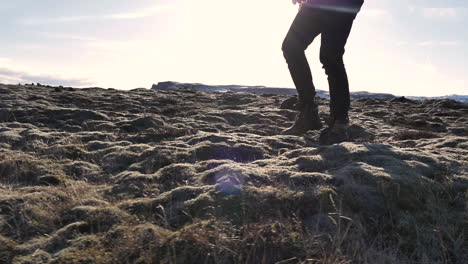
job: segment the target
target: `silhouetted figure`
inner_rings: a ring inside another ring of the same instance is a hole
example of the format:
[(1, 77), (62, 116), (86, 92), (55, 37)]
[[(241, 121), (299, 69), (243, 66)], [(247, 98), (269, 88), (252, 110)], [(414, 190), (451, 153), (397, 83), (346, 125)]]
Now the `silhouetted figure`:
[(299, 3), (301, 6), (283, 42), (282, 49), (299, 96), (299, 113), (293, 126), (285, 130), (282, 134), (299, 135), (309, 130), (317, 130), (323, 128), (318, 113), (318, 108), (314, 100), (316, 94), (311, 72), (305, 53), (306, 49), (320, 33), (321, 36), (320, 60), (328, 77), (330, 96), (330, 114), (331, 118), (329, 132), (339, 134), (345, 133), (349, 122), (348, 113), (350, 105), (350, 99), (348, 79), (343, 61), (346, 43), (352, 27), (353, 22), (365, 0), (293, 0), (293, 4)]

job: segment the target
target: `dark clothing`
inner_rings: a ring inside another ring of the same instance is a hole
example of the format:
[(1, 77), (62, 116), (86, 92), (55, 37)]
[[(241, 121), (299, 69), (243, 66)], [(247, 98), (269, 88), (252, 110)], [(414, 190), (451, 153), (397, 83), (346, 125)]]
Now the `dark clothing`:
[[(315, 92), (311, 71), (305, 54), (305, 50), (320, 33), (321, 36), (320, 60), (328, 77), (330, 96), (330, 109), (331, 115), (334, 120), (347, 120), (350, 103), (349, 84), (343, 60), (343, 56), (345, 52), (345, 46), (352, 27), (353, 22), (356, 16), (357, 12), (345, 12), (331, 8), (313, 7), (303, 5), (300, 9), (292, 24), (282, 45), (282, 50), (295, 85), (299, 95), (299, 101), (302, 105), (310, 102), (314, 102)], [(310, 0), (313, 2), (321, 2), (360, 3), (362, 6), (362, 0), (335, 0), (331, 1), (321, 0)]]

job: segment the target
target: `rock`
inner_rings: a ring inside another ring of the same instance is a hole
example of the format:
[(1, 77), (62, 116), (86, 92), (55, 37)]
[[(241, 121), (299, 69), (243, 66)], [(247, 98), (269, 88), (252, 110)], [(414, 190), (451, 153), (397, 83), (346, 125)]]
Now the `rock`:
[(415, 103), (414, 101), (403, 96), (401, 97), (393, 98), (388, 102), (395, 103)]
[(294, 97), (290, 97), (282, 102), (280, 106), (280, 109), (283, 109), (296, 110), (296, 104), (298, 103), (298, 99), (297, 96), (292, 96)]

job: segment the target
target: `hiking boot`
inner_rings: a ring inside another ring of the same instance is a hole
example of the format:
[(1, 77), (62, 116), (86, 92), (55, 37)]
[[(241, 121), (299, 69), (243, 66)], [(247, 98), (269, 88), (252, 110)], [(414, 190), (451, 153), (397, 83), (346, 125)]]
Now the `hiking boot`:
[(344, 142), (349, 141), (348, 129), (349, 125), (348, 121), (346, 120), (347, 121), (334, 120), (334, 122), (327, 128), (323, 130), (321, 134), (319, 139), (321, 144), (327, 144), (327, 145), (340, 143)]
[(318, 113), (318, 106), (314, 103), (311, 104), (306, 104), (302, 106), (300, 112), (297, 116), (295, 122), (291, 127), (287, 129), (282, 131), (281, 135), (301, 135), (305, 133), (310, 130), (319, 130), (323, 127)]
[(344, 142), (349, 140), (348, 130), (348, 126), (349, 127), (347, 122), (342, 122), (336, 121), (332, 128), (331, 128), (329, 132), (329, 136), (330, 144), (332, 144)]

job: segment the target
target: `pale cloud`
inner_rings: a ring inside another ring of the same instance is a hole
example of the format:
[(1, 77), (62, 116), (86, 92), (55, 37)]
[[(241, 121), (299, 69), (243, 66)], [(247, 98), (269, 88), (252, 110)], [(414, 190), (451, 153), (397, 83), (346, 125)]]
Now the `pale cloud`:
[(142, 9), (131, 12), (109, 14), (95, 15), (73, 16), (44, 17), (36, 17), (21, 19), (19, 22), (26, 25), (51, 24), (54, 23), (79, 22), (85, 21), (100, 20), (119, 20), (138, 19), (143, 18), (150, 17), (159, 13), (167, 11), (173, 8), (173, 5), (165, 4), (160, 5), (156, 5)]
[(408, 46), (409, 44), (409, 42), (407, 41), (398, 41), (397, 43), (396, 41), (396, 46), (400, 47), (404, 46)]
[(30, 73), (26, 72), (18, 71), (12, 69), (4, 68), (0, 67), (0, 83), (7, 83), (11, 84), (22, 83), (38, 83), (52, 85), (72, 86), (77, 87), (81, 87), (88, 86), (93, 84), (92, 82), (86, 79), (70, 78), (63, 77), (59, 75), (47, 75)]
[(136, 53), (143, 49), (145, 53), (153, 46), (154, 48), (154, 43), (149, 40), (131, 40), (127, 41), (105, 40), (96, 40), (94, 41), (90, 41), (85, 43), (86, 46), (92, 49), (95, 49), (103, 51), (114, 52), (123, 52), (127, 51), (129, 52)]
[(434, 74), (438, 74), (439, 72), (439, 70), (437, 66), (431, 63), (422, 63), (424, 64), (415, 63), (416, 68), (425, 73)]
[(154, 15), (154, 14), (169, 10), (173, 8), (175, 6), (166, 4), (164, 5), (158, 5), (143, 9), (132, 12), (120, 13), (114, 14), (107, 16), (106, 17), (106, 18), (113, 19), (133, 19), (149, 17)]
[(463, 43), (459, 41), (423, 41), (425, 42), (421, 42), (417, 43), (418, 46), (429, 47), (458, 47), (463, 45)]
[(388, 16), (390, 15), (388, 11), (386, 9), (376, 8), (371, 8), (369, 9), (364, 9), (360, 12), (359, 16), (374, 17), (381, 17)]
[(395, 16), (396, 15), (391, 13), (391, 11), (383, 8), (367, 8), (364, 4), (364, 6), (360, 12), (359, 11), (358, 18), (359, 20), (366, 21), (363, 23), (372, 23), (372, 24), (376, 23), (393, 24), (396, 22)]
[(117, 40), (103, 39), (81, 35), (75, 34), (67, 34), (45, 33), (41, 33), (46, 37), (59, 39), (64, 40), (71, 40), (80, 42), (84, 46), (88, 48), (104, 51), (123, 51), (127, 50), (135, 52), (136, 50), (140, 50), (144, 48), (146, 50), (150, 49), (155, 46), (154, 41), (150, 40), (135, 39), (127, 40)]
[(60, 33), (53, 33), (43, 32), (42, 35), (46, 37), (51, 38), (67, 40), (86, 41), (95, 41), (98, 39), (90, 37), (76, 34)]
[[(467, 95), (468, 90), (465, 79), (454, 79), (452, 75), (447, 72), (442, 68), (431, 61), (428, 57), (425, 62), (410, 61), (407, 63), (408, 69), (404, 68), (403, 70), (410, 74), (407, 78), (403, 78), (403, 81), (400, 86), (405, 88), (405, 92), (409, 95), (438, 96), (452, 94)], [(412, 87), (412, 91), (407, 90), (409, 86)]]
[(11, 60), (7, 58), (4, 58), (0, 57), (0, 64), (5, 65), (3, 64), (11, 63)]
[(394, 20), (392, 15), (388, 10), (381, 8), (363, 8), (363, 10), (359, 13), (359, 17), (365, 19), (369, 19), (378, 20), (386, 22), (393, 22)]
[(0, 64), (2, 65), (0, 68), (0, 83), (16, 84), (17, 83), (37, 83), (53, 85), (58, 85), (80, 87), (88, 86), (94, 84), (90, 80), (81, 78), (76, 78), (63, 76), (58, 74), (44, 74), (31, 71), (24, 68), (20, 66), (14, 64), (13, 60), (6, 58), (0, 58)]
[(396, 44), (397, 47), (415, 46), (422, 47), (436, 47), (440, 48), (445, 47), (460, 47), (465, 45), (465, 43), (460, 41), (425, 41), (417, 42), (401, 41), (397, 41)]
[(424, 8), (422, 9), (422, 13), (425, 18), (432, 19), (453, 19), (458, 17), (459, 15), (459, 10), (456, 9), (458, 8), (453, 8), (449, 7), (447, 8)]

